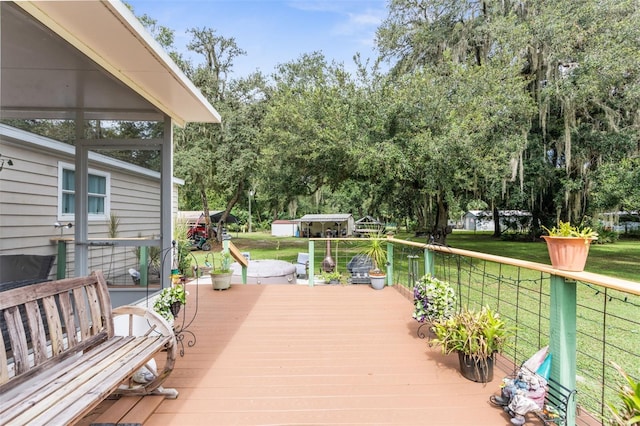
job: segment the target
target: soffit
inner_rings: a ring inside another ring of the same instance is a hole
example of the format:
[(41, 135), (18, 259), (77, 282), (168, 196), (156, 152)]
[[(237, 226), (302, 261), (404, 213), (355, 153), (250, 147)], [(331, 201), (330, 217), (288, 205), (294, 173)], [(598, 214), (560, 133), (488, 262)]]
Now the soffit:
[(1, 2), (1, 83), (0, 102), (2, 118), (75, 118), (77, 112), (82, 111), (87, 119), (120, 120), (162, 120), (165, 113), (177, 124), (182, 125), (187, 122), (220, 122), (220, 116), (120, 1), (44, 2)]

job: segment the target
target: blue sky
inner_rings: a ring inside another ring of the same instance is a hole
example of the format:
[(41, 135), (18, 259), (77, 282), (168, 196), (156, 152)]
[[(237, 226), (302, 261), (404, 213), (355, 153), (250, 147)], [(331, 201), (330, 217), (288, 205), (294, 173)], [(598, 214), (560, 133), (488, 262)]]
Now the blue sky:
[(269, 76), (276, 65), (298, 59), (302, 54), (321, 51), (329, 61), (343, 62), (348, 70), (353, 70), (352, 57), (358, 51), (363, 58), (375, 57), (374, 44), (375, 31), (386, 16), (386, 0), (201, 0), (197, 1), (183, 0), (128, 0), (137, 15), (147, 14), (161, 24), (175, 31), (175, 46), (186, 55), (186, 46), (190, 39), (186, 29), (208, 27), (216, 30), (217, 35), (235, 38), (238, 46), (246, 51), (247, 55), (236, 59), (234, 67), (234, 77), (246, 75), (258, 69)]

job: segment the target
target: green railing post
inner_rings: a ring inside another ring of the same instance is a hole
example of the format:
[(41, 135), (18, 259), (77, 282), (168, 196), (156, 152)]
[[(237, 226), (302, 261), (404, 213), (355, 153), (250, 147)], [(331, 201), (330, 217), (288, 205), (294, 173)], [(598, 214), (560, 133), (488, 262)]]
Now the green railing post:
[(62, 240), (58, 240), (58, 245), (57, 249), (58, 253), (57, 256), (57, 260), (56, 279), (64, 279), (66, 274), (66, 265), (67, 245), (66, 241)]
[(425, 275), (435, 276), (434, 256), (434, 253), (427, 248), (424, 249), (425, 271)]
[[(551, 279), (550, 302), (550, 337), (549, 348), (552, 358), (551, 377), (566, 388), (572, 390), (576, 389), (576, 290), (576, 282), (552, 274)], [(576, 406), (575, 398), (573, 398), (567, 408), (566, 426), (575, 426)]]
[(309, 240), (308, 246), (309, 256), (309, 261), (308, 280), (309, 286), (313, 286), (314, 284), (315, 263), (314, 260), (315, 255), (314, 250), (314, 245), (315, 245), (313, 240)]
[(393, 285), (393, 275), (394, 253), (394, 248), (393, 243), (389, 242), (387, 244), (387, 268), (386, 285), (389, 286)]
[(148, 284), (148, 250), (149, 252), (148, 246), (140, 246), (139, 254), (140, 254), (139, 264), (140, 278), (140, 285), (146, 287)]

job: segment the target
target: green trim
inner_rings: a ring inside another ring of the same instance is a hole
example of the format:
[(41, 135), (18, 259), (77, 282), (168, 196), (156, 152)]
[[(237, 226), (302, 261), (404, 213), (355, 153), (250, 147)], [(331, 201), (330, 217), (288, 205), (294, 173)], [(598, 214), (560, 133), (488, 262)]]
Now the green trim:
[[(569, 390), (576, 390), (576, 384), (576, 282), (564, 279), (563, 277), (552, 275), (551, 280), (550, 303), (550, 337), (549, 348), (552, 358), (551, 377)], [(566, 421), (565, 426), (575, 426), (576, 414), (576, 405), (575, 398), (572, 398), (567, 406)]]

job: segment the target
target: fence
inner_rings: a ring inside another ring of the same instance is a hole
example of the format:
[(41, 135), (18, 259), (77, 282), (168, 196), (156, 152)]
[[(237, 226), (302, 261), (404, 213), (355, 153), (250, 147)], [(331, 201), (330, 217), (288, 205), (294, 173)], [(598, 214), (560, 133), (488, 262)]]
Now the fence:
[[(448, 281), (455, 287), (458, 295), (458, 308), (465, 307), (476, 309), (488, 304), (515, 326), (514, 337), (503, 354), (517, 367), (543, 346), (548, 345), (554, 357), (552, 375), (568, 388), (577, 389), (577, 417), (571, 412), (567, 424), (593, 424), (593, 420), (602, 421), (609, 417), (608, 404), (616, 404), (621, 378), (610, 362), (615, 362), (637, 380), (640, 374), (640, 284), (605, 276), (583, 272), (565, 272), (556, 270), (547, 265), (439, 246), (422, 244), (391, 238), (387, 239), (389, 259), (387, 270), (389, 283), (404, 285), (412, 289), (415, 281), (426, 272)], [(340, 272), (346, 271), (346, 263), (366, 245), (366, 239), (343, 239), (331, 240), (330, 247), (316, 250), (315, 243), (326, 243), (327, 239), (311, 239), (309, 252), (312, 256), (311, 285), (324, 257), (330, 252)]]

